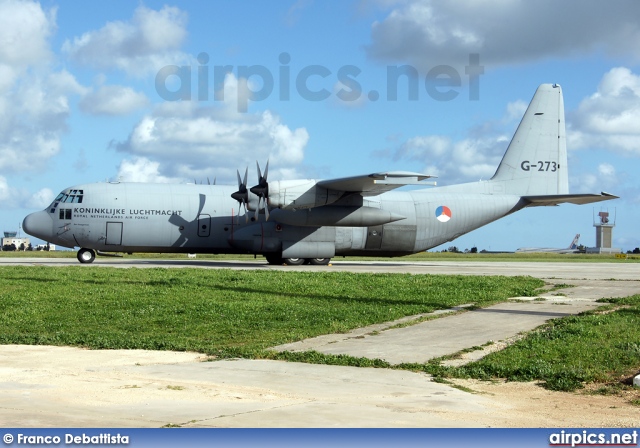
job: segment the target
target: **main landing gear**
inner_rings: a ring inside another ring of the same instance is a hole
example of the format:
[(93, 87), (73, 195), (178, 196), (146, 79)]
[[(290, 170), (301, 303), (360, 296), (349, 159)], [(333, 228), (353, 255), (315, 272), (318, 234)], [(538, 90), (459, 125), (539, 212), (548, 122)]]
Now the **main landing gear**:
[(96, 255), (94, 251), (91, 249), (81, 248), (77, 253), (77, 259), (78, 259), (80, 263), (86, 264), (91, 263), (95, 260)]
[(271, 265), (280, 265), (297, 266), (305, 264), (320, 266), (329, 264), (331, 260), (330, 258), (285, 258), (279, 257), (275, 255), (265, 255), (267, 262)]

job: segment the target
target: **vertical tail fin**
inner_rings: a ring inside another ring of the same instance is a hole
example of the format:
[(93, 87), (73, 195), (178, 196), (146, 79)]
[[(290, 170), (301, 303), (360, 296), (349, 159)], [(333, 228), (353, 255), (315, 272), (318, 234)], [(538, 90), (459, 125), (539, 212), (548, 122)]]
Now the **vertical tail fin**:
[(568, 249), (577, 249), (578, 247), (578, 243), (580, 236), (580, 234), (576, 234), (576, 235), (572, 241)]
[(491, 180), (495, 185), (494, 191), (523, 196), (568, 194), (568, 177), (564, 109), (561, 86), (554, 84), (544, 84), (539, 86), (496, 172)]

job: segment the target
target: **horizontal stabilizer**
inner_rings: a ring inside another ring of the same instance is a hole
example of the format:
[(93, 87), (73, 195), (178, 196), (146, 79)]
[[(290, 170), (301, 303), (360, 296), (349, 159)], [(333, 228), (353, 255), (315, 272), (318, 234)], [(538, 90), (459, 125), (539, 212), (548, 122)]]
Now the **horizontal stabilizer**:
[(580, 205), (598, 202), (607, 200), (616, 199), (619, 197), (605, 192), (600, 193), (602, 194), (578, 194), (556, 195), (522, 196), (522, 199), (528, 202), (530, 206), (547, 206), (558, 205), (564, 203), (568, 203)]

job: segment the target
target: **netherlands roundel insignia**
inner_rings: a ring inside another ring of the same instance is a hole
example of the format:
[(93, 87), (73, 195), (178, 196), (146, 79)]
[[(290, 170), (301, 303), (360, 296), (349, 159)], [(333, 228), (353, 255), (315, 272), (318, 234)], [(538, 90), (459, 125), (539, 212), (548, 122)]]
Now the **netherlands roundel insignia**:
[(450, 209), (446, 206), (439, 206), (436, 210), (435, 214), (437, 219), (441, 222), (446, 222), (450, 220), (452, 216), (452, 213)]

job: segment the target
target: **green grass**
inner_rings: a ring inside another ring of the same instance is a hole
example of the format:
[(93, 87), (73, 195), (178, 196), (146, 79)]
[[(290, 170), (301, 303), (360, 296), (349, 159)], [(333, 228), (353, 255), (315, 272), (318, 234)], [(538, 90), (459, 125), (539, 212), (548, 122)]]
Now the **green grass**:
[(631, 402), (640, 405), (640, 392), (632, 389), (628, 380), (640, 370), (640, 294), (623, 299), (608, 299), (602, 309), (551, 321), (505, 349), (462, 367), (443, 367), (438, 358), (426, 364), (391, 365), (385, 361), (341, 355), (327, 355), (312, 351), (300, 353), (268, 351), (269, 347), (323, 334), (345, 332), (355, 328), (464, 304), (486, 306), (514, 296), (536, 296), (543, 282), (529, 277), (503, 277), (385, 274), (360, 274), (341, 272), (294, 272), (261, 270), (133, 269), (70, 267), (8, 267), (0, 267), (0, 344), (34, 344), (65, 345), (107, 349), (191, 350), (218, 357), (237, 356), (350, 366), (396, 368), (424, 371), (441, 379), (451, 377), (487, 379), (503, 378), (512, 381), (538, 381), (551, 390), (574, 390), (586, 383), (599, 383), (598, 393), (617, 393), (621, 390), (630, 391), (634, 397)]
[(584, 383), (603, 383), (602, 391), (625, 386), (640, 367), (640, 294), (624, 299), (606, 299), (614, 305), (601, 310), (592, 311), (551, 321), (504, 350), (490, 354), (481, 360), (457, 368), (441, 366), (438, 359), (422, 366), (403, 366), (407, 368), (421, 369), (438, 376), (485, 379), (503, 378), (511, 381), (540, 381), (543, 386), (552, 390), (572, 391), (583, 387)]
[(528, 277), (488, 277), (393, 274), (359, 274), (339, 272), (303, 272), (176, 269), (125, 269), (109, 268), (69, 267), (1, 267), (2, 288), (0, 292), (0, 343), (67, 345), (106, 349), (190, 350), (218, 356), (255, 356), (265, 348), (322, 334), (345, 332), (355, 328), (468, 303), (484, 306), (515, 296), (534, 296), (543, 281)]

